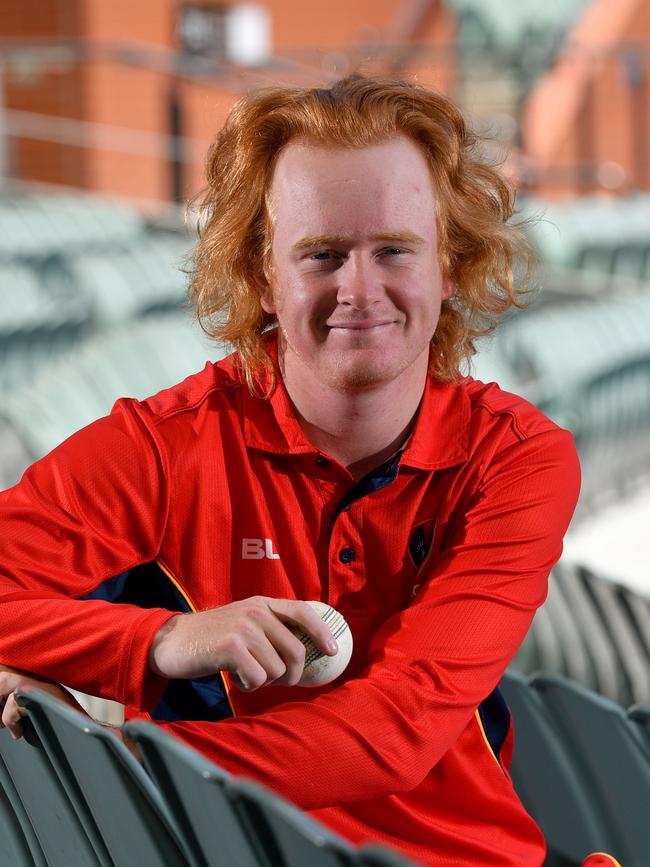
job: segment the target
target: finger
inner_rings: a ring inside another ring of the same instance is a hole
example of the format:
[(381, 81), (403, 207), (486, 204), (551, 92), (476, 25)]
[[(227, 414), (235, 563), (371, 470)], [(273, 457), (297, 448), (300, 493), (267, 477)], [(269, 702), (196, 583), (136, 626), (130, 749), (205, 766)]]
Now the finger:
[(338, 650), (338, 645), (332, 632), (328, 626), (321, 618), (318, 612), (305, 601), (298, 600), (276, 599), (270, 598), (268, 602), (270, 608), (284, 623), (290, 623), (309, 635), (317, 648), (328, 655), (334, 656)]
[(304, 664), (304, 649), (299, 641), (269, 607), (267, 601), (260, 597), (255, 597), (242, 604), (239, 620), (231, 634), (222, 644), (221, 649), (226, 652), (227, 661), (231, 664), (226, 665), (227, 670), (237, 674), (245, 689), (251, 690), (273, 682), (284, 676), (289, 665), (293, 677), (300, 677)]
[(250, 692), (263, 686), (268, 682), (268, 676), (266, 670), (244, 644), (233, 656), (232, 663), (226, 666), (225, 670), (230, 672), (232, 681), (237, 688), (246, 692)]
[[(274, 652), (273, 663), (277, 658), (278, 664), (272, 671), (273, 677), (269, 677), (269, 682), (273, 681), (283, 685), (295, 685), (303, 675), (305, 660), (305, 645), (284, 622), (273, 616), (266, 627), (266, 637)], [(256, 655), (259, 662), (272, 674), (268, 664), (271, 659), (270, 653), (265, 660)]]
[[(237, 688), (245, 692), (251, 692), (268, 682), (268, 676), (266, 670), (249, 650), (250, 639), (246, 640), (240, 635), (231, 635), (222, 648), (225, 653), (225, 663), (221, 666), (222, 670), (230, 672), (231, 679)], [(264, 653), (257, 652), (263, 659)]]
[(16, 701), (14, 693), (12, 693), (7, 697), (2, 714), (2, 722), (8, 729), (13, 738), (17, 740), (23, 736), (23, 726), (21, 720), (26, 714), (25, 709), (19, 706)]

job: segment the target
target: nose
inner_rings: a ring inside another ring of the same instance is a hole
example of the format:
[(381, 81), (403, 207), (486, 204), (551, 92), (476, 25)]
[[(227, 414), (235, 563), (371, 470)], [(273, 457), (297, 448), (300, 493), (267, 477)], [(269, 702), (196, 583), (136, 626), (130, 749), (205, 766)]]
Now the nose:
[(337, 275), (339, 282), (337, 294), (337, 300), (339, 304), (348, 305), (356, 309), (363, 310), (382, 298), (383, 292), (380, 277), (370, 262), (365, 261), (351, 255), (343, 266), (338, 270)]

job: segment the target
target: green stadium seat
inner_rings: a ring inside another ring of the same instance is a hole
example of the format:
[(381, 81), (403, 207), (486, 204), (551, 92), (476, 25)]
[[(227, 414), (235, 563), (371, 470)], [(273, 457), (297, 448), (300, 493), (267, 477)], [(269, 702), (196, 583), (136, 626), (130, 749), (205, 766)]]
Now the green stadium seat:
[(41, 371), (31, 384), (15, 389), (5, 397), (0, 413), (14, 430), (33, 460), (42, 456), (79, 428), (108, 413), (117, 398), (128, 396), (142, 399), (176, 383), (188, 375), (202, 369), (208, 359), (217, 360), (226, 354), (225, 347), (208, 339), (187, 314), (155, 314), (142, 320), (124, 323), (120, 327), (88, 339), (72, 354), (61, 357)]
[(562, 675), (622, 705), (650, 702), (650, 601), (631, 590), (564, 559), (555, 566), (550, 575), (548, 600), (537, 613), (522, 646), (512, 661), (512, 666), (525, 673), (539, 672)]
[(638, 243), (622, 244), (617, 247), (614, 254), (612, 270), (616, 277), (622, 277), (640, 280), (645, 279), (646, 273), (646, 260), (648, 252), (648, 243)]
[[(0, 730), (0, 780), (5, 796), (11, 801), (22, 836), (36, 864), (51, 867), (66, 867), (81, 863), (90, 867), (110, 867), (110, 861), (95, 848), (93, 838), (88, 833), (88, 827), (80, 817), (70, 793), (54, 769), (47, 751), (38, 733), (27, 725), (27, 736), (15, 743), (6, 729)], [(21, 845), (20, 835), (16, 834), (12, 839), (16, 848)]]
[(650, 802), (650, 751), (620, 706), (577, 685), (558, 677), (543, 675), (531, 679), (531, 685), (540, 696), (556, 727), (563, 731), (567, 746), (576, 764), (582, 768), (587, 785), (584, 794), (602, 807), (604, 826), (612, 832), (612, 842), (608, 845), (587, 847), (585, 851), (604, 850), (613, 853), (622, 863), (631, 867), (642, 867), (647, 864), (649, 848), (648, 809)]
[(0, 265), (0, 392), (8, 389), (27, 379), (40, 367), (78, 342), (87, 330), (89, 319), (88, 309), (83, 301), (62, 290), (52, 291), (39, 271), (29, 266), (10, 263)]
[(250, 780), (233, 777), (227, 784), (228, 793), (246, 823), (251, 834), (257, 834), (261, 846), (267, 853), (274, 852), (270, 863), (291, 867), (352, 867), (355, 863), (354, 848), (339, 837), (286, 801), (262, 786)]
[(181, 269), (190, 247), (189, 241), (179, 235), (143, 234), (134, 239), (132, 245), (119, 251), (101, 250), (81, 253), (65, 260), (64, 264), (77, 291), (87, 300), (97, 321), (104, 325), (155, 312), (178, 309), (185, 303), (187, 278)]
[(356, 863), (364, 867), (416, 867), (416, 864), (398, 853), (383, 847), (368, 844), (359, 848), (356, 853)]
[[(142, 768), (116, 736), (103, 727), (40, 690), (17, 690), (17, 702), (27, 709), (34, 727), (38, 732), (44, 750), (53, 760), (54, 767), (59, 768), (56, 757), (64, 756), (69, 775), (76, 783), (76, 793), (80, 806), (93, 820), (113, 864), (121, 866), (140, 864), (149, 867), (188, 867), (189, 863), (175, 830), (173, 820), (159, 793)], [(84, 862), (78, 857), (67, 860), (67, 866)]]
[(575, 763), (569, 745), (547, 711), (538, 693), (532, 689), (527, 678), (519, 672), (509, 669), (501, 680), (501, 688), (512, 714), (515, 734), (514, 753), (510, 771), (514, 786), (525, 807), (539, 824), (549, 845), (556, 853), (579, 863), (587, 852), (608, 849), (612, 839), (606, 817), (600, 814), (598, 805), (591, 796), (588, 782), (580, 766)]
[[(617, 701), (624, 696), (625, 686), (619, 660), (607, 629), (578, 569), (575, 565), (562, 561), (553, 568), (551, 580), (559, 584), (574, 621), (574, 629), (582, 644), (591, 664), (591, 671), (586, 680), (581, 680), (574, 669), (572, 679), (608, 698)], [(538, 670), (557, 674), (552, 668), (540, 665)]]
[(148, 772), (158, 788), (172, 814), (186, 850), (191, 854), (196, 864), (207, 865), (206, 853), (218, 852), (222, 863), (239, 867), (272, 867), (260, 844), (258, 835), (249, 833), (247, 825), (243, 824), (228, 793), (226, 784), (230, 777), (227, 773), (175, 738), (169, 735), (153, 724), (140, 720), (125, 723), (124, 733), (137, 744)]
[(639, 736), (646, 745), (646, 749), (650, 752), (650, 704), (633, 706), (628, 709), (627, 714), (630, 723), (637, 732)]
[(617, 700), (625, 706), (650, 700), (650, 657), (631, 621), (629, 608), (623, 604), (618, 586), (615, 582), (597, 577), (586, 568), (580, 567), (578, 572), (586, 591), (590, 596), (604, 626), (609, 640), (614, 648), (619, 661), (619, 669), (625, 682), (625, 688)]
[(3, 765), (0, 758), (0, 864), (10, 867), (45, 867), (45, 862), (30, 825), (32, 840), (31, 848), (23, 830), (24, 826), (29, 824), (25, 816), (22, 822), (17, 815), (12, 800), (17, 802), (17, 796), (11, 787), (6, 792), (3, 781)]
[(0, 198), (0, 259), (34, 258), (41, 259), (64, 252), (71, 252), (95, 247), (106, 248), (110, 246), (118, 247), (130, 244), (138, 233), (144, 232), (144, 223), (134, 209), (117, 202), (94, 196), (73, 193), (31, 194), (10, 192)]

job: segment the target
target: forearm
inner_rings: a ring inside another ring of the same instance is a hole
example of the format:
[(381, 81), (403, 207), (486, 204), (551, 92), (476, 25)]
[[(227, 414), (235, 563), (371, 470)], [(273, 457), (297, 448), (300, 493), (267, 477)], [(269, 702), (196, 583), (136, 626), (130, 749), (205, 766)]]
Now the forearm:
[(155, 633), (174, 613), (159, 609), (147, 609), (101, 602), (65, 599), (58, 595), (22, 591), (0, 597), (0, 663), (30, 672), (89, 694), (111, 699), (139, 708), (148, 708), (155, 704), (164, 682), (147, 670), (147, 651)]

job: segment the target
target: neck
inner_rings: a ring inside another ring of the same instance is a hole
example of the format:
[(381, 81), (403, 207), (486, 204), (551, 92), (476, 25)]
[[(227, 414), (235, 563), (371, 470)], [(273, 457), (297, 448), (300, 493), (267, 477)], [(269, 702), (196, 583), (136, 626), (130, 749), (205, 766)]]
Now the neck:
[(348, 469), (354, 478), (358, 479), (387, 460), (402, 446), (412, 431), (423, 392), (427, 370), (425, 366), (420, 365), (410, 368), (391, 382), (355, 391), (342, 391), (326, 388), (315, 376), (312, 381), (303, 374), (298, 381), (294, 381), (290, 372), (283, 370), (285, 385), (296, 410), (299, 421), (308, 439), (318, 448), (331, 456)]

